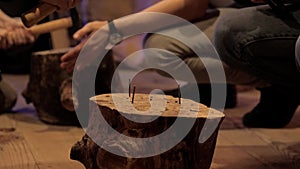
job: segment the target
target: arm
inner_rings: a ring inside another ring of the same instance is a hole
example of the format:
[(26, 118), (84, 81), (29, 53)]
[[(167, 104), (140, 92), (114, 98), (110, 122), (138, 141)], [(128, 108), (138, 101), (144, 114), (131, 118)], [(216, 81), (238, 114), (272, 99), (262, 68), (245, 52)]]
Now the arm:
[(204, 15), (208, 5), (209, 0), (163, 0), (154, 5), (149, 7), (142, 11), (143, 12), (158, 12), (170, 14), (175, 15), (179, 17), (181, 17), (185, 19), (190, 20), (198, 18)]
[[(156, 12), (170, 14), (189, 20), (195, 19), (203, 16), (207, 8), (209, 0), (163, 0), (151, 6), (140, 12), (138, 16), (134, 14), (114, 20), (114, 22), (118, 30), (125, 36), (131, 35), (137, 33), (138, 30), (144, 30), (145, 25), (152, 25), (148, 31), (151, 32), (163, 28), (158, 24), (161, 18), (157, 17), (147, 17), (147, 15), (142, 15), (148, 12)], [(61, 67), (68, 70), (68, 71), (72, 71), (74, 67), (75, 62), (81, 49), (85, 42), (84, 42), (75, 47), (74, 49), (62, 56), (61, 60), (62, 62)], [(107, 24), (107, 21), (95, 21), (88, 24), (73, 35), (74, 39), (78, 40), (92, 33), (102, 27)], [(108, 38), (108, 28), (105, 26), (104, 29), (107, 33), (106, 34), (107, 37), (100, 37), (106, 39)], [(173, 23), (170, 21), (169, 25), (171, 26)]]
[[(177, 16), (188, 20), (192, 20), (201, 17), (205, 14), (208, 4), (209, 0), (163, 0), (147, 8), (139, 13), (150, 12), (156, 12), (169, 14)], [(114, 20), (118, 28), (124, 35), (131, 34), (127, 27), (138, 27), (141, 25), (147, 24), (151, 25), (152, 23), (155, 24), (159, 21), (159, 18), (147, 18), (147, 19), (137, 16), (132, 15), (125, 17)], [(95, 21), (95, 24), (88, 24), (82, 29), (78, 31), (74, 34), (74, 39), (78, 40), (87, 35), (107, 24), (107, 21)], [(162, 29), (160, 28), (153, 28), (152, 32), (156, 29)]]

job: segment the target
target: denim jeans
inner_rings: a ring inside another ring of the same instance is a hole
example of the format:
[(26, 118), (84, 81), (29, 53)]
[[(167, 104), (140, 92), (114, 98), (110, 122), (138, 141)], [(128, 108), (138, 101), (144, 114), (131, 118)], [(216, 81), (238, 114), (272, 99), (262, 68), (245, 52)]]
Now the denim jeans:
[(257, 7), (245, 8), (233, 12), (221, 17), (217, 23), (214, 36), (214, 43), (217, 50), (220, 54), (221, 59), (232, 68), (241, 70), (257, 77), (265, 80), (271, 84), (298, 89), (300, 88), (300, 74), (297, 68), (295, 60), (295, 48), (296, 42), (300, 34), (300, 5), (298, 8), (291, 11), (292, 16), (283, 17), (276, 14), (267, 6), (259, 6)]

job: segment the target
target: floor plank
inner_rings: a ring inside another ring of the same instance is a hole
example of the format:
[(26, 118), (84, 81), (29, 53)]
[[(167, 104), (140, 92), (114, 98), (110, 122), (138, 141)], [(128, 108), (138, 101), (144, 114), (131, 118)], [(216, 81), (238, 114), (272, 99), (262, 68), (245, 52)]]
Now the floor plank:
[(211, 167), (211, 169), (270, 169), (270, 168), (245, 151), (239, 147), (233, 146), (218, 146), (218, 147), (215, 151), (215, 153)]
[[(39, 121), (35, 121), (33, 117), (31, 120), (29, 115), (23, 115), (15, 118), (17, 125), (19, 129), (23, 134), (28, 143), (28, 145), (32, 151), (33, 156), (34, 156), (39, 168), (50, 168), (59, 169), (64, 168), (81, 169), (84, 167), (76, 161), (71, 160), (69, 157), (71, 147), (75, 144), (78, 139), (79, 141), (84, 134), (82, 129), (75, 127), (49, 125), (47, 125)], [(74, 133), (78, 133), (75, 136)]]
[(37, 164), (30, 148), (27, 141), (24, 137), (23, 133), (16, 129), (15, 122), (15, 121), (11, 119), (9, 115), (0, 115), (0, 168), (7, 169), (33, 169), (38, 168)]

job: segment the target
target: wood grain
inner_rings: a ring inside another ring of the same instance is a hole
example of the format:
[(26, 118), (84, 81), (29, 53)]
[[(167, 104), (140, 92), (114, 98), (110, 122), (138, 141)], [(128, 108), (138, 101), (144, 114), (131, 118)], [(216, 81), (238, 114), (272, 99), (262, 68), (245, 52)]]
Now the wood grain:
[(35, 160), (28, 145), (28, 143), (24, 138), (23, 134), (17, 131), (16, 130), (15, 125), (13, 120), (12, 120), (7, 116), (0, 116), (0, 122), (1, 120), (0, 127), (0, 168), (15, 169), (33, 169), (38, 168)]

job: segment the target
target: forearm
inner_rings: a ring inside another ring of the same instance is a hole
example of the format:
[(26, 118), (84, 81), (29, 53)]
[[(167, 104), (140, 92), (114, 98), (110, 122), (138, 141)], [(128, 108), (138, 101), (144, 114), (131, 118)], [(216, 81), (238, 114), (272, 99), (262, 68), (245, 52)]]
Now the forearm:
[(166, 27), (176, 24), (174, 20), (170, 20), (161, 18), (161, 16), (157, 15), (150, 15), (146, 12), (152, 12), (169, 14), (177, 16), (187, 20), (192, 20), (204, 16), (206, 10), (208, 5), (208, 0), (163, 0), (152, 6), (136, 14), (131, 15), (115, 20), (116, 26), (124, 36), (126, 36), (138, 33), (144, 33), (140, 30), (151, 32), (164, 28), (161, 26), (163, 25)]
[[(178, 25), (178, 19), (174, 19), (175, 16), (183, 18), (188, 20), (192, 20), (201, 17), (205, 14), (208, 4), (208, 0), (163, 0), (151, 6), (140, 12), (120, 18), (113, 20), (116, 26), (120, 33), (124, 36), (129, 36), (143, 33), (147, 32), (148, 33), (157, 31), (157, 30), (172, 26), (176, 24)], [(108, 32), (107, 21), (95, 21), (89, 23), (82, 28), (73, 35), (74, 39), (79, 40), (84, 37), (94, 32), (100, 28)], [(169, 15), (173, 15), (173, 19), (169, 19), (172, 17)], [(166, 18), (162, 18), (163, 15)], [(152, 14), (149, 13), (152, 12)]]
[(206, 10), (207, 9), (209, 0), (163, 0), (148, 8), (140, 12), (158, 12), (170, 14), (175, 15), (182, 18), (189, 20), (195, 19), (200, 17), (204, 15)]
[[(185, 24), (188, 22), (182, 23), (185, 21), (174, 16), (180, 17), (184, 19), (191, 20), (204, 16), (206, 10), (208, 5), (209, 0), (164, 0), (155, 4), (136, 14), (129, 15), (124, 17), (120, 18), (114, 20), (115, 25), (119, 32), (125, 37), (131, 36), (144, 33), (152, 33), (158, 30), (166, 28), (172, 26), (180, 24)], [(73, 35), (74, 39), (79, 40), (87, 35), (89, 35), (98, 30), (99, 30), (98, 36), (91, 40), (93, 41), (97, 41), (98, 45), (105, 46), (109, 37), (109, 31), (108, 26), (106, 21), (95, 21), (89, 23), (82, 28)], [(73, 70), (75, 62), (74, 62), (86, 41), (83, 41), (81, 44), (77, 45), (74, 49), (67, 53), (61, 58), (62, 62), (61, 67), (69, 71)], [(101, 31), (98, 29), (102, 27)]]

